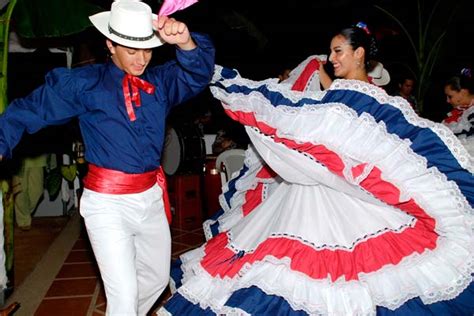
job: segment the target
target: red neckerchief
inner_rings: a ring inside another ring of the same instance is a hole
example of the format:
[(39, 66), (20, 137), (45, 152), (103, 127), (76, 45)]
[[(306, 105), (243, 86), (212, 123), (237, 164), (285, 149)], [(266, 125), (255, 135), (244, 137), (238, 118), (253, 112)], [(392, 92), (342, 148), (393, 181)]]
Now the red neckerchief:
[(455, 108), (450, 112), (449, 112), (447, 117), (442, 121), (445, 123), (450, 123), (457, 122), (461, 116), (465, 109), (461, 108)]
[[(130, 74), (126, 74), (123, 79), (122, 85), (126, 108), (130, 121), (135, 121), (136, 117), (134, 111), (132, 102), (135, 102), (136, 107), (140, 107), (141, 103), (139, 89), (140, 89), (147, 93), (147, 94), (151, 94), (155, 92), (155, 87), (150, 83), (144, 80)], [(132, 93), (130, 93), (130, 89), (129, 85), (131, 85)]]

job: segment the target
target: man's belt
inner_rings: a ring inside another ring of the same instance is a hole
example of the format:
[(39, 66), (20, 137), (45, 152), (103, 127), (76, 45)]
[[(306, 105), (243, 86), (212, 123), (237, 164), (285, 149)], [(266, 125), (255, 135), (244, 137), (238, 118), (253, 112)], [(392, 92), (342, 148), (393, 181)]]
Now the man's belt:
[(162, 190), (163, 194), (163, 201), (166, 215), (169, 223), (171, 223), (171, 215), (169, 199), (167, 188), (166, 179), (161, 166), (156, 170), (140, 174), (130, 174), (115, 170), (107, 169), (89, 163), (88, 172), (84, 180), (84, 186), (88, 189), (99, 193), (118, 194), (124, 194), (141, 193), (152, 187), (156, 182)]

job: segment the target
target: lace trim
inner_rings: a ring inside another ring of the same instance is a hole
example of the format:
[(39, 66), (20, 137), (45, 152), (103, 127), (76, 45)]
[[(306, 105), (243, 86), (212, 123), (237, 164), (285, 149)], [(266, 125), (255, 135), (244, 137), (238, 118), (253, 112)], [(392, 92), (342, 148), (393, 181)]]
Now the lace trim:
[[(335, 250), (339, 249), (344, 250), (353, 250), (355, 246), (368, 240), (369, 239), (379, 236), (388, 232), (394, 232), (399, 233), (403, 231), (409, 227), (414, 227), (416, 220), (415, 218), (412, 218), (409, 223), (402, 225), (396, 229), (387, 228), (381, 229), (377, 231), (370, 234), (365, 235), (356, 239), (349, 247), (341, 245), (330, 245), (326, 244), (318, 245), (308, 240), (304, 239), (299, 236), (291, 234), (283, 233), (272, 233), (269, 238), (278, 238), (283, 237), (289, 239), (298, 240), (304, 244), (312, 247), (316, 250), (320, 250), (327, 249)], [(228, 245), (233, 248), (231, 244)]]

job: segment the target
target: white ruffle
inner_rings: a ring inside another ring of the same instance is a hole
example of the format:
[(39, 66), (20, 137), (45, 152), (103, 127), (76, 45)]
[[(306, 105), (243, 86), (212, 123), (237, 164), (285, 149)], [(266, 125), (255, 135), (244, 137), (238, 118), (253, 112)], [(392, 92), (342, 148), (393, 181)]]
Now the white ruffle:
[(474, 159), (474, 135), (469, 137), (467, 137), (464, 135), (459, 135), (458, 138), (461, 143), (466, 149), (471, 156), (471, 159)]

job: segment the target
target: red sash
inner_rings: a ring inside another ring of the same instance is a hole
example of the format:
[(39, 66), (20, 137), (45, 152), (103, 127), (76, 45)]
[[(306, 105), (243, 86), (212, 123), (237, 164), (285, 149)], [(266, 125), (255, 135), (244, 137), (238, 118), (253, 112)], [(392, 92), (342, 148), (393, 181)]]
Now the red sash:
[(103, 168), (90, 163), (89, 165), (88, 173), (84, 179), (85, 188), (96, 192), (112, 194), (127, 194), (143, 192), (152, 187), (156, 183), (159, 185), (163, 193), (163, 201), (168, 223), (171, 223), (171, 215), (169, 199), (167, 188), (166, 179), (161, 167), (156, 170), (140, 174), (128, 174), (120, 171)]

